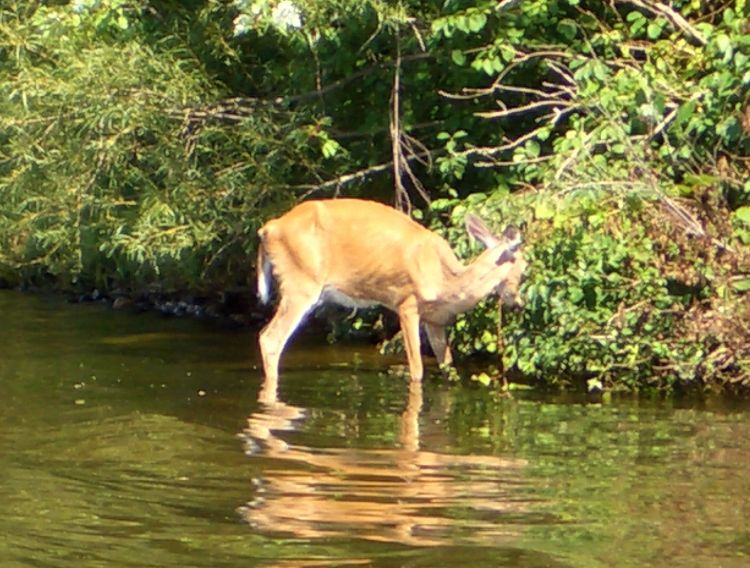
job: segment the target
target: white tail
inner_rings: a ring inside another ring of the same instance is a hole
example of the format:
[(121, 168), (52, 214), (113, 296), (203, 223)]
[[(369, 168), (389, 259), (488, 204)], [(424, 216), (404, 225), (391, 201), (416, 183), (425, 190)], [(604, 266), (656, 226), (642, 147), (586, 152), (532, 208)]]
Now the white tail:
[(467, 267), (459, 261), (445, 240), (396, 210), (376, 202), (354, 199), (305, 201), (282, 216), (267, 223), (259, 230), (258, 279), (259, 296), (263, 299), (269, 296), (269, 265), (279, 283), (280, 301), (274, 319), (260, 332), (259, 342), (267, 381), (274, 389), (277, 381), (279, 358), (289, 338), (307, 313), (318, 303), (333, 302), (349, 306), (382, 305), (399, 314), (412, 379), (422, 379), (423, 369), (420, 348), (419, 325), (423, 321), (430, 345), (440, 363), (450, 364), (452, 359), (446, 338), (445, 326), (452, 322), (456, 315), (472, 308), (483, 298), (494, 292), (500, 294), (506, 304), (520, 304), (519, 285), (527, 263), (520, 252), (520, 233), (508, 230), (502, 237), (491, 233), (479, 218), (467, 216), (466, 231), (488, 248)]
[(257, 295), (261, 304), (266, 304), (270, 301), (271, 287), (272, 271), (270, 262), (265, 253), (265, 250), (263, 246), (259, 246), (258, 251), (256, 267), (257, 267)]

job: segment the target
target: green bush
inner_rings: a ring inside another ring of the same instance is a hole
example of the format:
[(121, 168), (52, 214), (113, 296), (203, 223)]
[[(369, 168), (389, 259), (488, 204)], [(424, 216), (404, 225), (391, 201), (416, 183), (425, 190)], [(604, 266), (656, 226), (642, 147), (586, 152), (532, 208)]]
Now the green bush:
[[(487, 300), (474, 311), (459, 318), (453, 329), (453, 347), (463, 354), (483, 352), (496, 357), (499, 344), (504, 370), (519, 372), (528, 379), (557, 387), (587, 382), (591, 388), (657, 389), (670, 390), (721, 384), (750, 385), (750, 351), (746, 342), (750, 331), (744, 323), (750, 313), (750, 298), (728, 284), (741, 257), (706, 239), (691, 237), (660, 209), (658, 201), (634, 196), (612, 199), (610, 186), (603, 190), (560, 198), (549, 192), (514, 200), (478, 200), (442, 202), (436, 206), (463, 215), (468, 206), (496, 218), (499, 225), (526, 220), (524, 253), (530, 263), (522, 290), (526, 305), (519, 314), (504, 312), (500, 339), (497, 335), (498, 307), (494, 300)], [(465, 246), (464, 238), (455, 232), (446, 233), (460, 252)]]

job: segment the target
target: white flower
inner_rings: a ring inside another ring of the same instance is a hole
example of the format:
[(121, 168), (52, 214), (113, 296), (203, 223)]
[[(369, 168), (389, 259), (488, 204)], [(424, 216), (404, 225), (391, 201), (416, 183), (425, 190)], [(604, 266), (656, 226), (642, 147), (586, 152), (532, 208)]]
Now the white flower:
[(233, 31), (235, 36), (240, 36), (248, 32), (252, 27), (253, 23), (253, 19), (249, 16), (245, 14), (240, 14), (234, 19), (233, 24)]
[(283, 0), (274, 7), (271, 15), (273, 22), (276, 27), (286, 31), (290, 29), (298, 29), (302, 27), (301, 12), (295, 4), (289, 0)]

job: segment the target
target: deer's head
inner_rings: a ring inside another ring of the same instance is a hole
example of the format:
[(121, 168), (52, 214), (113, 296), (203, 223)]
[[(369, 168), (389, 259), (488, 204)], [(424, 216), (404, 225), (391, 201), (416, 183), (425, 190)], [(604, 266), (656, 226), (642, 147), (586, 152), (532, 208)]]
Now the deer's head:
[(496, 251), (496, 256), (494, 262), (499, 266), (504, 266), (505, 270), (502, 278), (496, 286), (494, 292), (502, 301), (505, 306), (515, 309), (520, 309), (525, 304), (519, 290), (528, 264), (521, 249), (522, 236), (519, 230), (513, 226), (508, 226), (501, 235), (496, 235), (489, 230), (482, 220), (473, 215), (468, 214), (465, 221), (467, 232), (491, 251)]

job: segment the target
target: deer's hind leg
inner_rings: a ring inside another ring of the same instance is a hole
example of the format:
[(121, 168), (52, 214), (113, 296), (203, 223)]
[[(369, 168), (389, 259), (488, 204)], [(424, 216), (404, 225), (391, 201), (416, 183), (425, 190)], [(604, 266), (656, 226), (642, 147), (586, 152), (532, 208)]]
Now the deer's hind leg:
[(295, 286), (294, 291), (282, 290), (282, 295), (276, 312), (272, 319), (260, 333), (259, 342), (266, 381), (275, 383), (278, 379), (278, 370), (280, 357), (290, 337), (298, 327), (306, 315), (318, 302), (321, 292), (320, 288), (314, 285)]

